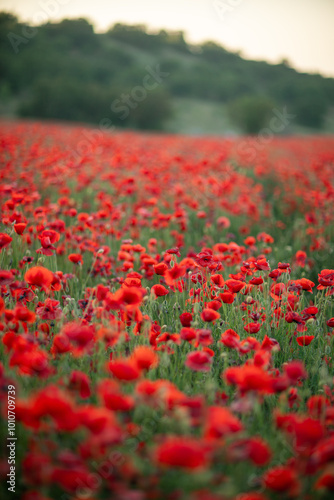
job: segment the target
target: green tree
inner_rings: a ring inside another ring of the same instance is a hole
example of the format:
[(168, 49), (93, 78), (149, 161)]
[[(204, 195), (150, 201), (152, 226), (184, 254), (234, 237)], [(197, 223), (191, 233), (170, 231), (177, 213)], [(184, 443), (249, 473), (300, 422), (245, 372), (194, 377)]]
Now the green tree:
[(324, 91), (320, 88), (316, 82), (305, 82), (300, 85), (298, 91), (294, 105), (294, 111), (296, 114), (296, 119), (300, 124), (314, 128), (319, 128), (322, 126), (327, 109), (326, 96)]
[(172, 113), (172, 108), (170, 96), (165, 90), (159, 89), (148, 93), (146, 98), (138, 104), (137, 108), (130, 112), (130, 124), (136, 128), (150, 130), (161, 130), (166, 119), (170, 117)]
[(261, 129), (268, 125), (268, 121), (270, 118), (275, 103), (266, 97), (254, 96), (244, 96), (232, 102), (229, 107), (229, 113), (231, 118), (245, 133), (253, 135), (257, 134)]

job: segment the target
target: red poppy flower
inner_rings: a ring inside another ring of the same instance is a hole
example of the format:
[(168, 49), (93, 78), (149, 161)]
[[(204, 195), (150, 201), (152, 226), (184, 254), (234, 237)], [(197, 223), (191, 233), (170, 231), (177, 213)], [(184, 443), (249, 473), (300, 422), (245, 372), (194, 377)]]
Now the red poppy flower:
[(153, 286), (152, 286), (151, 290), (156, 298), (159, 297), (164, 296), (168, 294), (169, 294), (168, 288), (167, 290), (163, 285), (157, 284)]
[(245, 245), (250, 246), (251, 246), (255, 245), (256, 241), (255, 237), (251, 236), (248, 236), (244, 241)]
[(1, 270), (0, 271), (0, 286), (4, 286), (12, 283), (15, 279), (15, 278), (11, 271)]
[(180, 332), (180, 335), (181, 339), (189, 342), (197, 337), (195, 328), (187, 327), (183, 327)]
[(185, 365), (189, 368), (194, 371), (199, 371), (206, 372), (210, 371), (212, 362), (212, 356), (208, 353), (204, 351), (195, 351), (188, 354), (185, 363)]
[[(319, 275), (318, 273), (318, 278), (319, 284), (317, 288), (321, 289), (334, 286), (334, 270), (332, 269), (323, 269)], [(1, 249), (1, 244), (0, 247)]]
[(297, 265), (298, 265), (301, 267), (305, 267), (307, 256), (307, 254), (303, 251), (300, 250), (296, 252), (295, 257)]
[(222, 216), (217, 219), (217, 225), (222, 228), (224, 228), (226, 229), (230, 227), (230, 220), (226, 217)]
[[(142, 284), (141, 283), (141, 279), (137, 277), (128, 276), (124, 281), (122, 284), (122, 287), (134, 287), (141, 288)], [(130, 272), (129, 274), (131, 274)]]
[(221, 334), (221, 337), (220, 342), (224, 344), (226, 347), (231, 348), (235, 348), (237, 347), (239, 343), (240, 337), (233, 329), (229, 329), (227, 330)]
[(229, 409), (218, 406), (209, 407), (206, 421), (205, 426), (205, 437), (211, 439), (219, 439), (223, 437), (228, 436), (240, 432), (243, 428), (243, 426), (239, 419), (235, 416), (233, 414)]
[(41, 319), (48, 320), (53, 320), (58, 319), (62, 316), (62, 311), (60, 307), (59, 306), (59, 301), (48, 298), (47, 298), (43, 304), (43, 302), (39, 302), (37, 307), (36, 309), (36, 313)]
[(237, 461), (250, 460), (254, 465), (258, 466), (262, 466), (266, 465), (269, 461), (271, 457), (271, 451), (268, 445), (262, 438), (258, 437), (247, 438), (239, 439), (234, 442), (228, 447), (227, 452), (228, 460)]
[(15, 317), (20, 321), (31, 323), (35, 321), (36, 316), (34, 312), (30, 310), (23, 306), (17, 305), (14, 311)]
[(157, 275), (161, 275), (163, 276), (166, 272), (168, 269), (168, 265), (163, 262), (162, 262), (153, 266), (154, 270)]
[(36, 266), (29, 269), (25, 274), (24, 279), (28, 284), (42, 288), (44, 291), (48, 291), (53, 281), (54, 277), (53, 273), (48, 269), (41, 266)]
[(85, 488), (85, 490), (97, 489), (96, 482), (92, 487), (91, 472), (85, 465), (76, 463), (71, 465), (71, 467), (61, 466), (56, 466), (54, 467), (50, 476), (50, 480), (64, 490), (70, 493), (75, 493), (78, 488), (78, 484), (80, 484), (81, 488)]
[(143, 288), (133, 287), (125, 287), (118, 290), (113, 294), (109, 292), (105, 298), (105, 302), (108, 309), (134, 310), (141, 304), (144, 296), (147, 292)]
[(0, 232), (0, 250), (1, 250), (7, 246), (11, 243), (12, 239), (8, 234)]
[(328, 471), (323, 472), (317, 480), (315, 486), (316, 490), (322, 490), (326, 489), (332, 492), (334, 492), (334, 473), (333, 471), (329, 469)]
[(206, 308), (202, 310), (201, 316), (202, 320), (206, 322), (211, 322), (216, 320), (220, 318), (220, 314), (216, 311), (212, 309)]
[(235, 294), (232, 292), (226, 291), (222, 293), (221, 292), (219, 296), (223, 303), (231, 304), (234, 302)]
[(314, 395), (309, 398), (307, 402), (307, 407), (309, 411), (310, 414), (315, 418), (320, 418), (322, 414), (323, 414), (326, 407), (329, 403), (325, 396), (319, 395)]
[(190, 327), (192, 322), (193, 318), (192, 314), (187, 312), (185, 312), (181, 314), (179, 318), (181, 323), (183, 327)]
[(98, 387), (98, 393), (105, 407), (111, 410), (116, 411), (122, 411), (126, 412), (131, 410), (134, 406), (134, 401), (131, 396), (125, 395), (120, 391), (119, 384), (114, 380), (106, 379), (99, 382)]
[(70, 376), (69, 383), (71, 389), (73, 390), (77, 390), (82, 398), (85, 399), (91, 396), (90, 381), (88, 375), (83, 372), (78, 370), (73, 370)]
[(284, 366), (284, 370), (287, 375), (291, 381), (292, 383), (296, 383), (300, 378), (307, 378), (307, 373), (304, 366), (303, 362), (297, 360), (293, 360)]
[[(199, 345), (206, 346), (213, 344), (213, 338), (211, 330), (207, 329), (198, 329), (197, 332), (197, 340)], [(203, 350), (213, 355), (215, 353), (210, 349), (206, 347), (205, 346)]]
[(196, 263), (202, 267), (207, 267), (211, 265), (214, 261), (213, 260), (213, 254), (211, 249), (208, 249), (197, 254), (195, 258)]
[(53, 343), (51, 349), (51, 351), (54, 355), (59, 354), (65, 353), (70, 351), (72, 347), (71, 346), (69, 338), (66, 335), (62, 334), (56, 334), (53, 339)]
[(297, 337), (296, 338), (297, 343), (301, 346), (306, 346), (310, 345), (310, 344), (315, 337), (314, 335), (306, 335)]
[(212, 274), (210, 278), (210, 280), (213, 284), (219, 288), (223, 288), (223, 287), (225, 283), (223, 276), (219, 274)]
[(124, 359), (118, 359), (108, 363), (108, 367), (111, 373), (118, 379), (125, 382), (130, 382), (135, 380), (139, 378), (140, 374), (140, 370), (138, 366), (134, 360)]
[(243, 493), (236, 496), (234, 500), (268, 500), (268, 497), (261, 493), (251, 492), (249, 493)]
[(73, 321), (65, 324), (60, 333), (67, 336), (71, 343), (80, 348), (84, 348), (93, 342), (94, 338), (94, 329), (92, 326), (83, 324), (83, 323)]
[(260, 393), (269, 393), (269, 394), (273, 392), (273, 385), (272, 378), (266, 371), (261, 368), (257, 366), (248, 365), (244, 365), (239, 367), (233, 367), (226, 369), (223, 374), (224, 378), (228, 384), (234, 384), (238, 386), (241, 392), (256, 391)]
[(16, 223), (15, 225), (14, 223), (14, 228), (15, 232), (19, 235), (22, 235), (24, 231), (26, 228), (27, 224), (25, 223)]
[(173, 247), (175, 248), (167, 249), (165, 253), (168, 254), (173, 255), (177, 255), (179, 258), (181, 255), (178, 247)]
[(285, 294), (286, 290), (286, 287), (284, 283), (275, 283), (271, 286), (270, 290), (270, 294), (272, 298), (276, 300), (280, 300), (283, 294)]
[(254, 262), (255, 268), (258, 270), (270, 270), (270, 267), (268, 261), (264, 258), (259, 258), (258, 260)]
[(246, 285), (245, 283), (239, 280), (231, 279), (230, 279), (225, 282), (226, 285), (232, 293), (237, 293), (245, 287)]
[(259, 285), (263, 284), (264, 281), (262, 277), (260, 275), (259, 277), (255, 277), (251, 279), (250, 279), (249, 283), (252, 285), (258, 286)]
[(330, 328), (334, 328), (334, 317), (326, 321), (327, 326), (332, 327)]
[(177, 280), (184, 275), (186, 271), (186, 267), (182, 266), (179, 265), (175, 263), (173, 267), (171, 269), (167, 270), (165, 274), (164, 275), (167, 285), (171, 286), (175, 286)]
[(69, 255), (68, 258), (69, 261), (75, 264), (83, 264), (83, 259), (81, 254), (73, 253)]
[(289, 281), (289, 289), (298, 291), (301, 290), (307, 291), (312, 293), (312, 289), (315, 285), (312, 281), (305, 278), (301, 278), (301, 279)]
[(212, 300), (212, 301), (206, 303), (207, 308), (212, 309), (216, 311), (217, 311), (221, 308), (222, 304), (220, 300)]
[(244, 326), (244, 330), (248, 333), (254, 334), (258, 333), (261, 327), (261, 324), (256, 322), (252, 322)]
[(265, 473), (263, 477), (263, 482), (266, 488), (281, 493), (285, 492), (292, 496), (297, 496), (299, 489), (299, 483), (296, 472), (290, 467), (284, 466), (276, 466)]
[(180, 436), (168, 437), (156, 450), (156, 460), (159, 464), (177, 468), (190, 469), (195, 469), (202, 468), (208, 465), (208, 458), (204, 447), (199, 440)]
[(146, 346), (136, 346), (130, 358), (133, 360), (140, 370), (148, 370), (157, 366), (159, 362), (159, 357), (150, 347)]

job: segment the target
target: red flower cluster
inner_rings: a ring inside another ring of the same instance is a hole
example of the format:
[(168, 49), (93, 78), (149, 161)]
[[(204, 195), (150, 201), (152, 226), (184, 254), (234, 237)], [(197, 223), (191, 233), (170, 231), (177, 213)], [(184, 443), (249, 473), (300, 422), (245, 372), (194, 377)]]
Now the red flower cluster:
[[(130, 133), (97, 134), (85, 154), (77, 153), (78, 146), (90, 131), (79, 127), (11, 122), (0, 126), (5, 153), (1, 153), (0, 314), (0, 378), (1, 420), (7, 426), (7, 387), (14, 387), (17, 443), (17, 492), (23, 500), (49, 500), (59, 498), (117, 499), (264, 500), (279, 498), (330, 498), (334, 491), (334, 394), (333, 389), (334, 327), (333, 309), (334, 275), (331, 254), (334, 211), (333, 140), (319, 137), (307, 141), (278, 138), (262, 150), (255, 164), (237, 139), (191, 138)], [(0, 458), (0, 476), (6, 483), (8, 461)]]

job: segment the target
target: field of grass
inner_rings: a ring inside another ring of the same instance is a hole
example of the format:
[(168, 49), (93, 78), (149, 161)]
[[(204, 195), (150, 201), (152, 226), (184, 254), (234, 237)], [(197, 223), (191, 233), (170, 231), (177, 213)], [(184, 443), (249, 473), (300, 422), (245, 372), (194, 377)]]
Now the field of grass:
[(334, 277), (333, 243), (334, 239), (334, 139), (323, 137), (255, 138), (192, 137), (124, 132), (109, 134), (79, 126), (18, 122), (0, 123), (1, 151), (0, 303), (1, 497), (28, 500), (114, 499), (119, 500), (210, 500), (331, 499), (334, 491), (334, 395), (333, 391)]

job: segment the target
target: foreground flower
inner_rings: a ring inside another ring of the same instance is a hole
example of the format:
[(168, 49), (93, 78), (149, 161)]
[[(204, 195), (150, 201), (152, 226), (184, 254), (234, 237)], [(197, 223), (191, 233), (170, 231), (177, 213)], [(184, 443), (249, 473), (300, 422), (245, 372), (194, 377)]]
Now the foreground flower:
[(42, 266), (36, 266), (31, 268), (25, 273), (24, 280), (29, 284), (33, 286), (39, 287), (47, 292), (50, 288), (53, 281), (54, 277), (53, 273), (48, 269)]
[(148, 370), (157, 366), (159, 362), (159, 357), (150, 347), (146, 346), (137, 346), (134, 350), (131, 358), (135, 363), (140, 370)]
[(18, 224), (14, 224), (14, 229), (16, 233), (16, 234), (21, 235), (22, 235), (24, 231), (26, 228), (27, 224), (25, 223), (16, 223)]
[(204, 351), (196, 351), (188, 354), (185, 363), (185, 365), (189, 368), (194, 371), (201, 371), (206, 372), (210, 371), (211, 366), (212, 362), (212, 356), (208, 353)]
[(73, 253), (69, 255), (68, 258), (69, 261), (75, 264), (83, 264), (83, 259), (81, 254)]
[(137, 364), (134, 360), (123, 359), (119, 359), (114, 361), (109, 362), (108, 367), (110, 371), (114, 376), (116, 378), (122, 381), (126, 382), (130, 382), (136, 380), (140, 375), (140, 370)]
[(8, 234), (4, 233), (0, 233), (0, 250), (1, 250), (7, 246), (11, 243), (12, 239)]
[(156, 461), (160, 464), (177, 468), (194, 469), (202, 468), (208, 465), (208, 458), (203, 444), (199, 440), (180, 436), (167, 438), (156, 450)]
[(315, 337), (314, 335), (306, 335), (297, 337), (296, 338), (297, 343), (301, 346), (308, 346), (312, 342)]
[(263, 478), (263, 482), (266, 488), (270, 490), (274, 491), (278, 493), (285, 493), (292, 497), (298, 496), (299, 492), (300, 486), (296, 473), (291, 467), (283, 466), (278, 466), (273, 468), (266, 472)]
[(208, 409), (208, 412), (205, 427), (205, 437), (209, 439), (220, 439), (227, 436), (237, 433), (243, 430), (243, 426), (239, 419), (235, 416), (233, 414), (229, 409), (217, 406), (213, 406)]
[(169, 292), (163, 285), (157, 284), (153, 286), (152, 285), (151, 292), (155, 297), (155, 298), (167, 295)]
[(47, 298), (45, 302), (39, 302), (37, 307), (36, 309), (36, 313), (41, 319), (48, 320), (53, 320), (58, 319), (62, 316), (62, 311), (60, 307), (59, 306), (59, 301), (48, 298)]
[(202, 310), (201, 316), (202, 320), (206, 322), (212, 322), (220, 318), (220, 314), (216, 311), (214, 309), (206, 308)]

